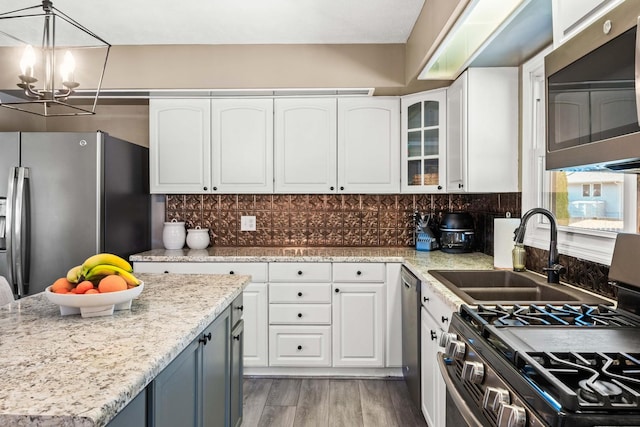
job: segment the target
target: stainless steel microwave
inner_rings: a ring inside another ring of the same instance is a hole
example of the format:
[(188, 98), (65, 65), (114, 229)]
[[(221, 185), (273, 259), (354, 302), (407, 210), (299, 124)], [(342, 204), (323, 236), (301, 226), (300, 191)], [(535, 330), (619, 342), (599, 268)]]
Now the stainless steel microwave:
[(546, 168), (550, 170), (598, 170), (640, 173), (640, 119), (638, 115), (640, 100), (640, 43), (637, 28), (640, 17), (640, 0), (627, 0), (545, 57), (547, 149), (546, 154)]

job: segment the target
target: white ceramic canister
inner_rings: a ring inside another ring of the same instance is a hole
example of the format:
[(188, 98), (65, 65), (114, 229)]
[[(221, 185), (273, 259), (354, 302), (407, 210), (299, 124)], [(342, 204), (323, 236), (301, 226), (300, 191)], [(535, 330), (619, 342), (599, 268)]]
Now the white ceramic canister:
[(194, 249), (204, 249), (208, 247), (210, 242), (209, 236), (208, 229), (204, 229), (199, 226), (194, 227), (196, 228), (186, 230), (188, 231), (186, 239), (186, 242), (189, 248)]
[(174, 219), (170, 222), (164, 222), (163, 235), (163, 243), (165, 248), (170, 250), (175, 249), (182, 249), (185, 244), (186, 235), (185, 226), (185, 222), (181, 222)]

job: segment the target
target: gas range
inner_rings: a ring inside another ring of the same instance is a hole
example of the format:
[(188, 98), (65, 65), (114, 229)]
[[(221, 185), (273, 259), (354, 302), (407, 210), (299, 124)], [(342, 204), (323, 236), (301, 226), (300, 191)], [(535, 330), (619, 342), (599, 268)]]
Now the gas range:
[(498, 305), (462, 306), (459, 313), (454, 314), (448, 334), (444, 334), (442, 345), (447, 349), (440, 366), (473, 414), (469, 425), (517, 427), (560, 426), (640, 426), (640, 315), (608, 306), (533, 305), (515, 305), (510, 307)]
[(618, 287), (618, 307), (603, 305), (481, 305), (474, 307), (464, 305), (453, 315), (448, 333), (442, 335), (440, 344), (446, 351), (437, 359), (447, 387), (447, 418), (453, 406), (457, 410), (447, 425), (518, 427), (581, 427), (640, 426), (640, 263), (636, 262), (640, 249), (640, 235), (619, 233), (616, 240), (608, 279)]

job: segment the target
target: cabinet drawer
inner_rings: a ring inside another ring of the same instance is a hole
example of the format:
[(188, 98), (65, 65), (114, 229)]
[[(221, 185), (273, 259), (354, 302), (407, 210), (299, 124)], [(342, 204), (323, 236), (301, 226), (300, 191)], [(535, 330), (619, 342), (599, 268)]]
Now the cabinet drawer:
[(270, 304), (269, 309), (269, 320), (270, 324), (331, 324), (331, 304)]
[(443, 330), (447, 331), (454, 311), (443, 299), (442, 297), (432, 290), (428, 284), (423, 282), (421, 285), (421, 292), (422, 304), (426, 310), (434, 319)]
[(386, 270), (384, 263), (334, 263), (333, 268), (333, 282), (384, 282)]
[(331, 303), (331, 285), (328, 283), (323, 284), (307, 283), (296, 284), (290, 283), (269, 283), (269, 303)]
[(270, 366), (331, 366), (331, 361), (330, 354), (331, 332), (331, 326), (270, 326), (269, 339), (270, 344), (269, 352), (270, 356), (269, 361)]
[(234, 274), (251, 275), (252, 282), (263, 283), (267, 282), (267, 263), (231, 263), (189, 262), (134, 262), (134, 271), (137, 273), (169, 273), (192, 274)]
[(269, 263), (269, 282), (331, 282), (331, 263)]

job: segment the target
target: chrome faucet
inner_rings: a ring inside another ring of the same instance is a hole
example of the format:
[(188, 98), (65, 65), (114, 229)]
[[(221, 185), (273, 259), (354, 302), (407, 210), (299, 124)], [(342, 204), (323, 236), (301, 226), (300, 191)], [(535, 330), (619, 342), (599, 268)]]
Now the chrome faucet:
[(517, 243), (523, 243), (526, 230), (526, 226), (529, 219), (536, 214), (541, 214), (547, 217), (550, 223), (550, 244), (548, 262), (548, 267), (543, 269), (547, 274), (547, 283), (559, 283), (560, 279), (560, 274), (565, 272), (566, 268), (559, 263), (559, 254), (557, 248), (557, 225), (555, 216), (548, 210), (541, 208), (533, 208), (526, 212), (522, 217), (520, 226), (514, 232), (515, 236), (513, 240)]

